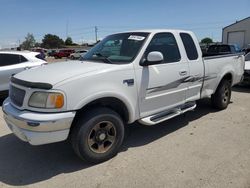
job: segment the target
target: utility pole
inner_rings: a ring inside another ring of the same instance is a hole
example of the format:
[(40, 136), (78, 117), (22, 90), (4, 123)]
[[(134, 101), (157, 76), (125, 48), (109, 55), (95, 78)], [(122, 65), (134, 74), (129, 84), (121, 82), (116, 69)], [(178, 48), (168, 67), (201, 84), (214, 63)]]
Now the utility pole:
[(66, 26), (66, 40), (68, 37), (68, 21), (67, 19)]
[(95, 27), (95, 33), (96, 43), (98, 40), (98, 36), (97, 35), (98, 29), (96, 25)]

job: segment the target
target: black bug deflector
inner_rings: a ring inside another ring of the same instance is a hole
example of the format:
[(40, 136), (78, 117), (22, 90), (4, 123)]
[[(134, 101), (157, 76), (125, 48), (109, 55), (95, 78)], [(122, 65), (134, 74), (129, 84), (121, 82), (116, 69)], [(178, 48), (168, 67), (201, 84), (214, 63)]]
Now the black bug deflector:
[(11, 81), (12, 83), (20, 85), (26, 87), (30, 88), (45, 89), (47, 90), (52, 89), (53, 86), (51, 84), (47, 83), (34, 82), (30, 82), (18, 79), (14, 77), (11, 77)]

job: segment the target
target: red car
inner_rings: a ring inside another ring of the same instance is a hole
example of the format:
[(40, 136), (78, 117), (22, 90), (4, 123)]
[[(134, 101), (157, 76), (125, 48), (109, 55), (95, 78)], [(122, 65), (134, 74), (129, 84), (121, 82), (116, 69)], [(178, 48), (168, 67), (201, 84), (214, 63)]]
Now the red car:
[(63, 49), (65, 50), (60, 50), (60, 51), (54, 54), (55, 59), (56, 58), (69, 57), (71, 53), (74, 53), (76, 51), (69, 49)]

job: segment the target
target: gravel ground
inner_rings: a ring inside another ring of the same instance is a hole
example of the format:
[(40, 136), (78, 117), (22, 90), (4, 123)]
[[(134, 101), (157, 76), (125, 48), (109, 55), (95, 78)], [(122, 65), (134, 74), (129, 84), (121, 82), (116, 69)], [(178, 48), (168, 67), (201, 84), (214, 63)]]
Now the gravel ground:
[(60, 188), (77, 187), (85, 188), (92, 187), (141, 187), (145, 188), (160, 187), (168, 187), (193, 188), (197, 187), (226, 188), (250, 188), (250, 88), (235, 88), (232, 97), (232, 101), (227, 110), (218, 112), (212, 109), (208, 101), (204, 100), (200, 102), (195, 110), (156, 126), (148, 127), (136, 124), (130, 127), (127, 138), (122, 149), (116, 157), (102, 164), (91, 166), (79, 160), (74, 154), (70, 145), (66, 142), (34, 147), (20, 141), (7, 129), (2, 117), (2, 113), (0, 109), (0, 187), (18, 186), (29, 187), (62, 187)]
[(66, 61), (70, 61), (70, 59), (66, 58), (56, 59), (53, 57), (47, 57), (46, 60), (48, 63), (53, 63)]

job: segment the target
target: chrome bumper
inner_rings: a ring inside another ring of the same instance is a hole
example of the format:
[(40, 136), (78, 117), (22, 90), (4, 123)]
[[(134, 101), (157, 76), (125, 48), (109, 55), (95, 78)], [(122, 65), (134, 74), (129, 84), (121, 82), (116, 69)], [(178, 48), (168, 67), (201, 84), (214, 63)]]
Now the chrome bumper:
[(26, 142), (28, 142), (32, 145), (39, 145), (57, 142), (62, 141), (67, 139), (70, 129), (72, 123), (76, 112), (52, 113), (41, 113), (26, 111), (22, 111), (17, 109), (11, 105), (8, 97), (4, 102), (2, 108), (5, 120), (8, 126), (15, 135), (20, 139)]

